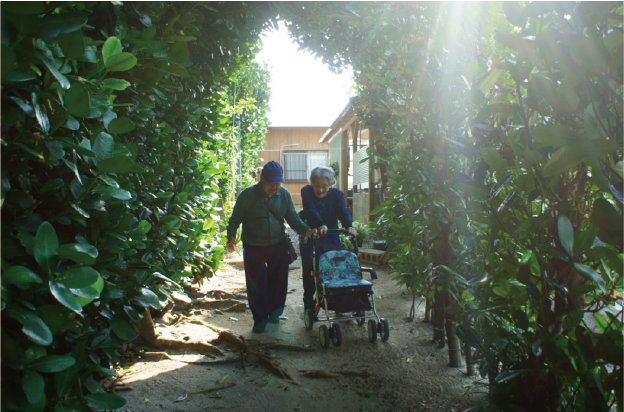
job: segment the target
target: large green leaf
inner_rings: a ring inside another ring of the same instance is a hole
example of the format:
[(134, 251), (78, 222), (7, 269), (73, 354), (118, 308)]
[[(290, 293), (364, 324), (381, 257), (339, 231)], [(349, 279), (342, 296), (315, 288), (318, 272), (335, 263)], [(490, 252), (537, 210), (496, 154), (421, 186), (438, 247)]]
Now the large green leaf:
[(541, 126), (536, 128), (531, 131), (531, 137), (536, 141), (546, 146), (553, 146), (557, 147), (571, 145), (577, 142), (580, 138), (578, 134), (568, 126), (564, 125), (547, 125), (545, 126)]
[(88, 16), (82, 13), (76, 12), (66, 12), (68, 13), (50, 14), (39, 20), (39, 32), (42, 38), (55, 38), (61, 33), (70, 33), (79, 29), (87, 23)]
[(15, 66), (17, 59), (15, 54), (12, 49), (2, 43), (1, 48), (1, 70), (0, 75), (3, 82), (13, 70)]
[(80, 173), (77, 166), (72, 162), (69, 161), (64, 158), (62, 159), (61, 159), (68, 167), (71, 171), (72, 170), (78, 181), (78, 182), (82, 184), (82, 179), (80, 175)]
[(64, 271), (56, 280), (69, 288), (76, 288), (78, 289), (93, 285), (100, 277), (99, 272), (88, 266), (82, 267), (72, 268)]
[(96, 154), (97, 161), (104, 159), (112, 157), (115, 145), (114, 138), (110, 135), (102, 131), (96, 138), (93, 146), (93, 150)]
[(180, 65), (184, 65), (188, 62), (189, 58), (189, 50), (186, 42), (174, 42), (170, 49), (170, 54), (174, 61), (176, 63)]
[(618, 246), (622, 244), (622, 239), (624, 236), (624, 223), (622, 215), (617, 210), (609, 201), (603, 198), (599, 198), (594, 201), (591, 217), (592, 222), (599, 228), (598, 236), (602, 241)]
[(105, 65), (106, 69), (110, 71), (126, 71), (132, 69), (137, 63), (137, 58), (130, 53), (123, 52), (121, 53), (115, 54), (109, 57)]
[(485, 162), (495, 171), (504, 171), (505, 162), (496, 149), (492, 148), (484, 148), (481, 152), (482, 157)]
[(42, 61), (49, 71), (58, 81), (60, 85), (63, 89), (70, 89), (70, 82), (58, 69), (55, 62), (50, 60), (45, 56), (38, 51), (34, 54)]
[(22, 377), (22, 389), (26, 395), (29, 403), (34, 404), (38, 403), (44, 395), (44, 389), (45, 385), (43, 377), (38, 373), (34, 371), (26, 369)]
[(50, 129), (50, 123), (45, 105), (41, 101), (39, 94), (33, 92), (31, 95), (36, 119), (41, 128), (47, 133)]
[(85, 51), (85, 47), (81, 29), (68, 33), (62, 33), (58, 35), (57, 40), (61, 49), (66, 57), (73, 59), (79, 59), (84, 55)]
[(38, 229), (35, 238), (34, 251), (35, 259), (40, 266), (46, 273), (51, 274), (55, 271), (59, 263), (58, 252), (59, 245), (57, 236), (53, 226), (48, 222), (43, 222)]
[(91, 265), (95, 263), (98, 256), (98, 252), (97, 248), (91, 245), (83, 243), (73, 243), (61, 245), (58, 249), (58, 253), (61, 258), (66, 259), (72, 260), (85, 265)]
[(574, 255), (574, 230), (572, 225), (568, 217), (564, 215), (559, 215), (557, 221), (558, 234), (559, 240), (567, 254), (571, 257)]
[(134, 122), (128, 118), (116, 118), (111, 121), (108, 126), (108, 132), (115, 134), (123, 134), (128, 133), (134, 130), (135, 126)]
[(64, 332), (78, 326), (74, 316), (64, 307), (55, 303), (53, 304), (48, 304), (37, 307), (37, 314), (45, 323), (49, 328), (53, 335), (55, 335), (60, 332)]
[(607, 327), (609, 322), (607, 320), (601, 313), (597, 312), (595, 312), (593, 316), (595, 325), (601, 333), (605, 333), (604, 332)]
[(85, 401), (100, 410), (119, 409), (126, 405), (126, 400), (122, 397), (114, 394), (108, 393), (93, 393), (84, 396)]
[(86, 87), (79, 83), (73, 83), (67, 92), (65, 98), (65, 107), (70, 114), (77, 117), (88, 118), (91, 112), (89, 92)]
[[(98, 185), (93, 191), (93, 193), (96, 193), (110, 196), (117, 199), (122, 200), (128, 200), (132, 198), (132, 194), (125, 190), (118, 188), (107, 186)], [(126, 156), (125, 158), (129, 160)]]
[(601, 275), (592, 268), (586, 265), (579, 263), (574, 263), (574, 266), (577, 270), (583, 277), (596, 283), (604, 294), (605, 291), (605, 282)]
[(169, 73), (176, 76), (184, 78), (189, 78), (190, 76), (186, 69), (184, 67), (176, 65), (171, 65), (168, 70)]
[(107, 78), (102, 81), (102, 87), (110, 89), (119, 91), (123, 91), (131, 85), (132, 84), (127, 81), (122, 79), (111, 78)]
[[(106, 173), (116, 173), (121, 174), (130, 172), (135, 169), (136, 164), (131, 157), (127, 156), (116, 156), (109, 158), (105, 159), (98, 162), (97, 167), (99, 172)], [(126, 200), (130, 198), (124, 194), (122, 198), (117, 197), (119, 193), (126, 192), (118, 189), (113, 196), (122, 200)]]
[(102, 53), (103, 61), (105, 65), (110, 57), (116, 54), (122, 53), (122, 45), (120, 40), (114, 36), (110, 36), (102, 46)]
[(72, 387), (77, 384), (77, 372), (75, 367), (72, 367), (54, 375), (54, 385), (58, 395), (62, 397), (66, 395), (71, 391)]
[(77, 301), (75, 297), (69, 290), (67, 287), (57, 281), (51, 280), (49, 283), (50, 290), (52, 294), (57, 300), (61, 304), (71, 310), (81, 315), (82, 315), (82, 307)]
[(565, 146), (557, 150), (546, 163), (542, 171), (543, 177), (551, 177), (568, 171), (574, 168), (582, 161), (584, 154), (572, 149), (572, 148)]
[(139, 335), (134, 325), (130, 322), (128, 318), (122, 315), (115, 315), (111, 322), (111, 327), (113, 331), (119, 338), (123, 340), (130, 341), (134, 340)]
[(6, 309), (6, 313), (8, 317), (15, 319), (23, 325), (22, 332), (32, 341), (43, 346), (47, 346), (51, 344), (53, 340), (53, 336), (47, 325), (35, 314), (26, 310), (11, 307), (13, 308)]
[(3, 284), (12, 284), (35, 283), (43, 283), (42, 279), (35, 273), (29, 269), (23, 266), (13, 266), (2, 274), (1, 280)]
[(137, 293), (133, 299), (133, 301), (143, 307), (152, 307), (157, 310), (160, 308), (158, 294), (157, 296), (154, 292), (147, 288), (142, 288), (137, 291)]
[(70, 356), (62, 355), (48, 355), (34, 361), (27, 365), (28, 368), (41, 372), (48, 373), (59, 372), (64, 370), (72, 366), (76, 363), (76, 359)]
[(80, 292), (74, 289), (72, 291), (76, 296), (78, 303), (83, 307), (91, 302), (100, 296), (104, 288), (104, 281), (100, 275), (94, 284), (84, 289), (81, 289)]

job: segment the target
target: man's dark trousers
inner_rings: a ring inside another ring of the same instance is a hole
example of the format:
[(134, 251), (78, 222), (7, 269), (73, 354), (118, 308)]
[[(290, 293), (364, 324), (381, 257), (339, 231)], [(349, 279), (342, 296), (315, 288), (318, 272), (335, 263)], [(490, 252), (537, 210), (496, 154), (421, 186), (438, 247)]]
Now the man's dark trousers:
[(244, 244), (243, 252), (248, 301), (254, 320), (254, 326), (265, 327), (269, 316), (278, 317), (282, 315), (285, 305), (288, 286), (289, 257), (286, 241), (270, 246), (256, 246)]

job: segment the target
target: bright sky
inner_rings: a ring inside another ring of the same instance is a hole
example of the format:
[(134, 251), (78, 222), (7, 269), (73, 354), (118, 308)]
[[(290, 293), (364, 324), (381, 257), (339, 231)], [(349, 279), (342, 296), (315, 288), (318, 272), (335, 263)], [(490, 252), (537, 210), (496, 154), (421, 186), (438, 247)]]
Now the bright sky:
[(288, 32), (281, 21), (279, 31), (262, 33), (263, 49), (257, 56), (255, 60), (267, 63), (272, 79), (270, 85), (271, 91), (270, 110), (268, 114), (270, 126), (330, 126), (347, 104), (349, 99), (353, 94), (352, 89), (351, 70), (345, 71), (339, 75), (331, 73), (319, 59), (315, 59), (311, 54), (299, 51), (297, 45), (291, 42)]

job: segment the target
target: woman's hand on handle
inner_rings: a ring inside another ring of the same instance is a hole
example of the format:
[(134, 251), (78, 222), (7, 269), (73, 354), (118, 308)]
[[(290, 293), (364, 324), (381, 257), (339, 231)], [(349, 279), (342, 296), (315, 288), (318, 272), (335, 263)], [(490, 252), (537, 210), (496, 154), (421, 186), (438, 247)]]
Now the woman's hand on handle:
[(357, 235), (357, 232), (355, 228), (354, 227), (350, 227), (347, 229), (348, 233), (349, 234), (355, 236)]
[(328, 229), (329, 228), (325, 225), (318, 227), (318, 231), (319, 235), (323, 235), (327, 234)]
[(317, 229), (311, 229), (307, 231), (305, 235), (306, 237), (314, 239), (318, 237)]

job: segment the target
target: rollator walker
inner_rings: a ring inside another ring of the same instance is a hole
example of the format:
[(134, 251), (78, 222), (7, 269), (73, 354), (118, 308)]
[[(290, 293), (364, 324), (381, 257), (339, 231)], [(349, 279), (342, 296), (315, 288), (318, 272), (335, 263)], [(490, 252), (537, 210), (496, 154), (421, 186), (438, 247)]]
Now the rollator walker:
[[(331, 340), (334, 346), (339, 347), (342, 343), (342, 331), (339, 322), (354, 320), (362, 327), (368, 318), (368, 337), (370, 342), (376, 342), (378, 334), (384, 343), (389, 339), (389, 323), (377, 313), (373, 296), (372, 282), (363, 279), (363, 272), (370, 273), (371, 280), (378, 279), (374, 268), (364, 268), (360, 266), (357, 244), (353, 235), (350, 237), (355, 251), (337, 250), (329, 251), (319, 256), (319, 243), (316, 239), (312, 239), (313, 244), (312, 251), (313, 268), (311, 273), (315, 282), (315, 310), (306, 310), (304, 317), (305, 325), (307, 330), (312, 330), (315, 322), (324, 322), (319, 327), (319, 340), (322, 348), (328, 348)], [(348, 234), (347, 230), (343, 229), (328, 230), (327, 235)], [(324, 316), (320, 316), (320, 309), (324, 309)], [(334, 316), (330, 317), (330, 311), (335, 311)]]

